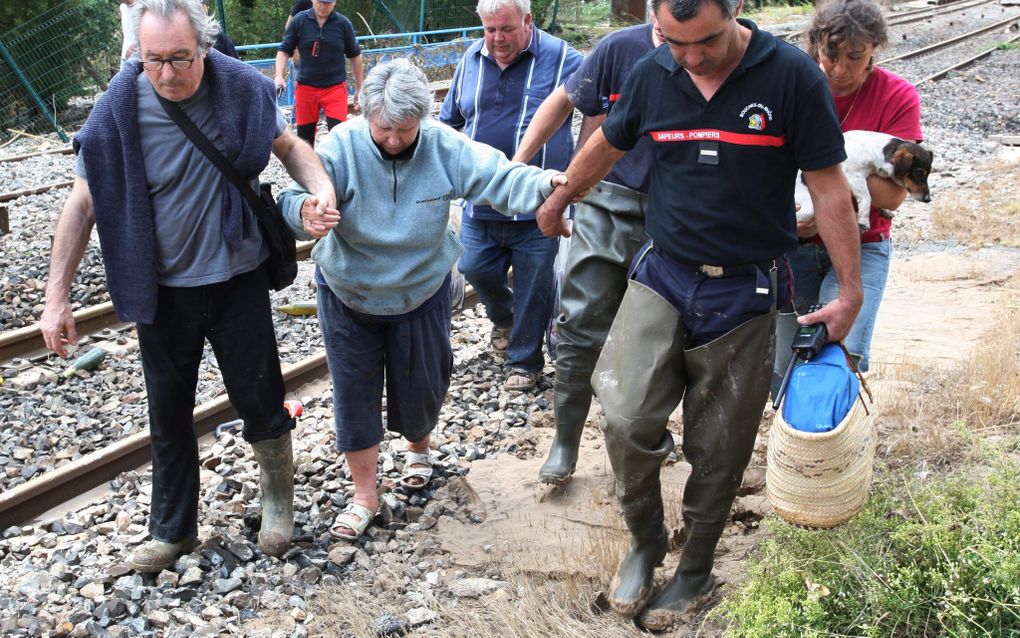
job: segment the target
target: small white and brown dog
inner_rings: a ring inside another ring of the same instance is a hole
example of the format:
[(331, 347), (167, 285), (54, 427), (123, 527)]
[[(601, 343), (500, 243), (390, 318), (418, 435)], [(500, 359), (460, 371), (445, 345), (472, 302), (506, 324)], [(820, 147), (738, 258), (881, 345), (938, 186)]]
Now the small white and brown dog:
[[(869, 213), (871, 206), (871, 196), (867, 186), (867, 179), (871, 174), (890, 179), (906, 189), (914, 199), (927, 203), (932, 199), (927, 181), (932, 165), (933, 153), (918, 144), (900, 139), (887, 134), (869, 131), (853, 130), (844, 133), (847, 160), (841, 165), (858, 206), (858, 223), (861, 228), (869, 227)], [(798, 223), (810, 220), (814, 215), (813, 204), (801, 173), (798, 173), (794, 199), (798, 206), (797, 219)], [(883, 211), (883, 215), (891, 218), (891, 213)]]

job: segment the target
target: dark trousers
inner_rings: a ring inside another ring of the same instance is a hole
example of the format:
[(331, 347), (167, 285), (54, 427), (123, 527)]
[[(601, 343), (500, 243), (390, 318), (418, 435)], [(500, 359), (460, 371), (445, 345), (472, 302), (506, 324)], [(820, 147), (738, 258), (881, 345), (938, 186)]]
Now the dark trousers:
[(767, 313), (774, 307), (782, 307), (788, 303), (793, 293), (791, 269), (782, 257), (769, 266), (775, 269), (776, 289), (774, 293), (771, 288), (771, 273), (764, 267), (752, 264), (727, 267), (722, 275), (713, 277), (705, 273), (700, 264), (678, 261), (667, 255), (655, 245), (635, 259), (633, 279), (652, 289), (679, 311), (689, 341), (688, 348), (706, 344), (724, 335), (744, 322)]
[(155, 539), (174, 542), (197, 535), (199, 484), (198, 449), (193, 417), (199, 368), (206, 338), (212, 346), (230, 401), (244, 421), (243, 436), (249, 443), (278, 438), (294, 428), (294, 421), (283, 406), (285, 390), (281, 373), (264, 266), (221, 283), (185, 288), (160, 286), (155, 323), (136, 325), (148, 399), (153, 472), (149, 530)]
[(434, 430), (449, 386), (453, 367), (453, 355), (450, 341), (451, 319), (450, 277), (448, 276), (439, 290), (420, 307), (406, 314), (395, 316), (368, 315), (349, 308), (326, 285), (318, 284), (318, 316), (324, 339), (333, 388), (334, 414), (337, 448), (341, 451), (363, 450), (381, 442), (384, 436), (381, 409), (384, 382), (386, 387), (387, 413), (386, 428), (413, 442), (421, 441)]

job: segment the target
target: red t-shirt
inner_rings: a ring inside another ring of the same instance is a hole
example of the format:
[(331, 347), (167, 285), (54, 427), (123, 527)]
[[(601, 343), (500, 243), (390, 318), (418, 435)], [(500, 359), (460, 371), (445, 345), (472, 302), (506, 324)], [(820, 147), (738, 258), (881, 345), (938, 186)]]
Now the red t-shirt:
[[(911, 141), (923, 140), (920, 124), (920, 104), (918, 92), (914, 86), (904, 79), (879, 67), (874, 67), (857, 95), (850, 93), (844, 97), (833, 97), (842, 131), (861, 130), (880, 132)], [(880, 215), (877, 207), (872, 207), (870, 213), (870, 228), (862, 233), (861, 243), (880, 241), (890, 236), (891, 220)]]

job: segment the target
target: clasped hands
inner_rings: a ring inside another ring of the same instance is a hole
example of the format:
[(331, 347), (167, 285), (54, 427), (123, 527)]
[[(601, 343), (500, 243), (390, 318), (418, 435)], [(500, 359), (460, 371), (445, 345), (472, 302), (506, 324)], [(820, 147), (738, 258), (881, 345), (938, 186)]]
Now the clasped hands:
[(303, 228), (308, 234), (315, 238), (321, 238), (328, 234), (339, 223), (341, 216), (336, 207), (334, 196), (321, 193), (317, 195), (310, 195), (303, 201), (300, 212)]
[(548, 237), (562, 236), (568, 238), (571, 234), (570, 228), (564, 216), (564, 212), (569, 205), (580, 201), (589, 193), (590, 187), (578, 191), (568, 186), (568, 179), (565, 173), (560, 173), (551, 178), (554, 189), (553, 193), (546, 199), (536, 212), (536, 220), (541, 231)]

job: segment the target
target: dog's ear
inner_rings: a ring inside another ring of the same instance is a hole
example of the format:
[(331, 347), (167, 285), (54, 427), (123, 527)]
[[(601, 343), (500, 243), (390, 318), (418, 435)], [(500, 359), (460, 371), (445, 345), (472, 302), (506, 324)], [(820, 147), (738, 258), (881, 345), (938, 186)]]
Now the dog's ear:
[(909, 172), (914, 159), (914, 154), (906, 148), (899, 148), (893, 155), (891, 162), (894, 169), (893, 174), (899, 177), (906, 176)]

